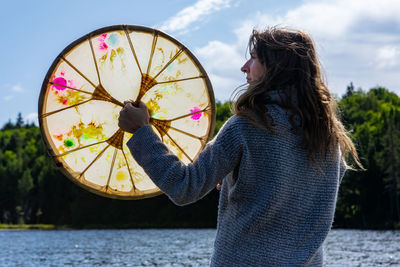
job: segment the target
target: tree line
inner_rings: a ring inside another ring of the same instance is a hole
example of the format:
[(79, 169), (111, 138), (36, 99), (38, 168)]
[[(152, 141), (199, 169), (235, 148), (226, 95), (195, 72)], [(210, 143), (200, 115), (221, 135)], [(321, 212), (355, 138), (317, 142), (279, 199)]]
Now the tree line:
[[(44, 224), (65, 225), (75, 228), (95, 227), (100, 228), (167, 227), (216, 227), (218, 191), (214, 190), (204, 198), (196, 203), (183, 207), (176, 206), (164, 195), (142, 200), (127, 201), (104, 198), (85, 191), (68, 180), (57, 168), (47, 153), (41, 137), (40, 130), (32, 123), (26, 124), (20, 113), (15, 123), (10, 121), (4, 125), (0, 131), (0, 224)], [(340, 187), (334, 223), (334, 227), (343, 228), (384, 229), (400, 228), (400, 98), (394, 93), (382, 87), (373, 88), (368, 91), (357, 89), (351, 83), (338, 102), (342, 118), (356, 145), (365, 171), (347, 171)], [(215, 135), (230, 115), (230, 102), (217, 102)]]

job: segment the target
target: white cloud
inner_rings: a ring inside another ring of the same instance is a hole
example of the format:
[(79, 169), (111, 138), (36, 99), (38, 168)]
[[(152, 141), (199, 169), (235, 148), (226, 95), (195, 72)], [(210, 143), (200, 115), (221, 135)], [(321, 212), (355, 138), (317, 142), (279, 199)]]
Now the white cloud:
[[(317, 1), (313, 0), (306, 2), (302, 5), (289, 11), (281, 17), (264, 17), (259, 14), (257, 22), (261, 21), (276, 24), (280, 24), (302, 29), (310, 33), (316, 42), (320, 58), (326, 68), (332, 91), (341, 95), (345, 90), (344, 82), (346, 78), (348, 84), (352, 80), (356, 86), (362, 86), (366, 90), (378, 84), (400, 92), (400, 87), (397, 79), (393, 79), (383, 71), (390, 68), (394, 72), (400, 72), (400, 66), (398, 58), (400, 54), (399, 46), (400, 12), (400, 1), (396, 0), (353, 0)], [(335, 84), (341, 84), (340, 88)]]
[(244, 79), (240, 80), (236, 78), (238, 77), (233, 76), (223, 75), (219, 75), (212, 73), (210, 73), (209, 77), (211, 81), (216, 100), (225, 101), (230, 99), (232, 95), (232, 94), (237, 87), (245, 82), (245, 80)]
[(231, 0), (199, 0), (193, 5), (185, 8), (179, 12), (173, 17), (164, 22), (160, 28), (161, 30), (166, 31), (172, 32), (181, 31), (187, 31), (187, 28), (193, 23), (202, 19), (206, 16), (216, 11), (226, 8), (230, 7)]
[(13, 92), (22, 92), (23, 90), (23, 89), (20, 84), (16, 84), (12, 86), (11, 89)]
[(7, 84), (3, 86), (5, 87), (3, 87), (6, 91), (10, 92), (10, 93), (4, 96), (3, 95), (3, 100), (7, 102), (11, 101), (15, 97), (15, 93), (19, 93), (23, 91), (25, 91), (24, 90), (20, 84), (18, 83), (13, 85)]
[(210, 41), (206, 46), (199, 48), (195, 49), (195, 53), (207, 62), (206, 69), (214, 72), (225, 72), (238, 71), (243, 63), (243, 59), (244, 51), (241, 56), (235, 44), (231, 45), (218, 41)]
[[(257, 15), (256, 21), (267, 23), (271, 25), (279, 24), (305, 30), (321, 38), (342, 38), (344, 35), (352, 32), (354, 26), (358, 26), (357, 23), (362, 29), (362, 22), (371, 21), (375, 23), (393, 22), (400, 23), (400, 1), (396, 0), (355, 0), (349, 1), (345, 0), (327, 1), (317, 1), (309, 1), (298, 7), (289, 11), (282, 16), (277, 16), (273, 17), (267, 16)], [(363, 31), (370, 31), (366, 27)]]
[(3, 87), (6, 91), (10, 91), (12, 92), (2, 97), (3, 99), (3, 100), (7, 101), (7, 102), (12, 100), (15, 96), (15, 93), (19, 93), (23, 91), (24, 91), (22, 87), (19, 83), (12, 85), (8, 84)]
[(38, 114), (37, 112), (33, 112), (31, 113), (30, 113), (26, 116), (25, 121), (28, 122), (32, 122), (36, 124), (37, 126), (38, 124)]
[(377, 66), (379, 69), (383, 69), (395, 67), (400, 65), (400, 48), (395, 46), (389, 45), (380, 48), (377, 53), (376, 58), (376, 62)]
[(346, 29), (350, 26), (353, 16), (351, 15), (352, 11), (348, 7), (344, 8), (341, 3), (329, 2), (331, 3), (308, 3), (294, 10), (289, 11), (281, 20), (281, 22), (293, 27), (302, 28), (320, 36), (338, 37), (345, 33)]
[(244, 74), (241, 74), (240, 69), (245, 60), (245, 50), (239, 47), (237, 43), (229, 44), (218, 41), (211, 41), (203, 47), (195, 49), (195, 53), (199, 58), (203, 65), (209, 75), (214, 91), (216, 99), (219, 100), (224, 101), (229, 99), (234, 89), (245, 82)]
[[(311, 33), (315, 36), (326, 39), (343, 38), (345, 34), (353, 33), (354, 25), (362, 28), (363, 22), (371, 21), (373, 24), (389, 22), (400, 24), (400, 1), (396, 0), (355, 0), (349, 1), (345, 0), (327, 1), (308, 1), (301, 5), (293, 9), (289, 10), (283, 15), (273, 15), (260, 11), (252, 15), (251, 18), (242, 22), (240, 27), (234, 33), (240, 34), (241, 38), (247, 38), (253, 28), (262, 28), (266, 26), (273, 26), (277, 25), (287, 27), (291, 27), (304, 30)], [(368, 31), (371, 25), (367, 25), (362, 31)]]
[(366, 90), (379, 84), (400, 93), (400, 84), (397, 77), (400, 72), (400, 37), (399, 33), (400, 25), (400, 0), (351, 0), (306, 0), (302, 4), (279, 15), (260, 10), (246, 19), (239, 21), (235, 30), (236, 40), (230, 43), (219, 41), (211, 41), (205, 46), (196, 50), (202, 59), (212, 80), (217, 97), (220, 89), (224, 96), (219, 99), (225, 100), (231, 95), (227, 93), (226, 83), (233, 87), (231, 91), (242, 81), (238, 69), (244, 60), (244, 55), (248, 40), (253, 28), (261, 30), (268, 26), (281, 26), (304, 30), (309, 33), (315, 41), (317, 50), (327, 75), (328, 85), (334, 94), (341, 95), (345, 92), (346, 86), (353, 80), (356, 87), (361, 86)]

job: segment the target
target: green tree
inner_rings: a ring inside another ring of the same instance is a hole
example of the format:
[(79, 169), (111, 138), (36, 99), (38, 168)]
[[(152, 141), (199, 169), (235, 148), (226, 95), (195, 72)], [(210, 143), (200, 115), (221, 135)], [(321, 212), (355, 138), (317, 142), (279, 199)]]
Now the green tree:
[(347, 172), (340, 189), (335, 222), (336, 226), (349, 227), (392, 227), (399, 223), (396, 204), (399, 200), (399, 190), (397, 172), (398, 161), (396, 157), (400, 151), (400, 144), (398, 140), (400, 123), (395, 115), (400, 111), (400, 100), (398, 96), (384, 88), (378, 87), (365, 92), (360, 89), (344, 96), (339, 103), (344, 121), (348, 129), (352, 130), (352, 137), (358, 148), (362, 163), (367, 170), (363, 172)]
[(33, 184), (33, 180), (31, 175), (31, 171), (30, 169), (26, 169), (23, 173), (21, 178), (18, 181), (18, 191), (21, 197), (26, 197), (26, 196), (32, 189), (34, 185)]
[(216, 104), (216, 121), (215, 126), (214, 135), (216, 135), (222, 126), (226, 121), (228, 119), (232, 116), (231, 109), (232, 102), (229, 101), (224, 103), (217, 101)]
[(24, 122), (22, 116), (23, 115), (19, 112), (17, 116), (16, 125), (15, 123), (16, 128), (22, 128), (24, 126)]

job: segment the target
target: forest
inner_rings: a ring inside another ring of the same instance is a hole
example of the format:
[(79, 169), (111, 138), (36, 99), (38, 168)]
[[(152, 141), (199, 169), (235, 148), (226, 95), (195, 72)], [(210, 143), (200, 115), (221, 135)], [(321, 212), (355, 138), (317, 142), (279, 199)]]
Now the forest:
[[(177, 207), (164, 195), (142, 200), (119, 200), (104, 198), (88, 192), (75, 185), (60, 172), (47, 153), (38, 127), (31, 123), (25, 123), (20, 113), (15, 122), (8, 121), (0, 130), (0, 224), (48, 224), (71, 228), (200, 228), (216, 226), (218, 198), (220, 194), (215, 190), (198, 202), (184, 207)], [(378, 87), (365, 91), (350, 84), (345, 94), (338, 99), (341, 117), (346, 127), (350, 132), (359, 153), (361, 162), (366, 170), (347, 171), (340, 187), (333, 228), (383, 229), (400, 229), (400, 97), (386, 88)], [(231, 115), (230, 102), (217, 102), (216, 134), (222, 125)]]

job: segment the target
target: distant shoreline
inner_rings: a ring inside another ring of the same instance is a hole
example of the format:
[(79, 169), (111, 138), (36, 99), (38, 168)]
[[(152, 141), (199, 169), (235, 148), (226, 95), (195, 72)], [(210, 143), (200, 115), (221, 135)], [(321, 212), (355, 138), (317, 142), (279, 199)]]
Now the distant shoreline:
[(174, 227), (165, 227), (154, 224), (122, 225), (91, 225), (79, 226), (63, 225), (41, 224), (0, 224), (0, 231), (5, 230), (114, 230), (145, 229), (217, 229), (212, 227), (198, 227), (187, 225), (177, 225)]
[[(0, 231), (5, 230), (111, 230), (148, 229), (215, 229), (217, 228), (203, 227), (191, 227), (187, 225), (185, 226), (181, 225), (176, 227), (162, 227), (154, 225), (115, 225), (111, 226), (107, 225), (96, 225), (76, 226), (64, 225), (42, 224), (0, 224)], [(335, 227), (331, 230), (366, 230), (379, 231), (388, 230), (399, 231), (400, 227), (398, 228), (337, 228)]]
[(0, 231), (3, 230), (63, 230), (72, 229), (71, 227), (59, 225), (45, 224), (0, 224)]

